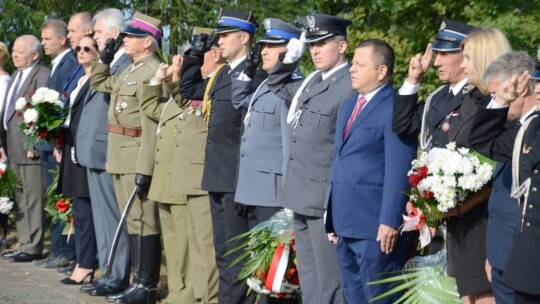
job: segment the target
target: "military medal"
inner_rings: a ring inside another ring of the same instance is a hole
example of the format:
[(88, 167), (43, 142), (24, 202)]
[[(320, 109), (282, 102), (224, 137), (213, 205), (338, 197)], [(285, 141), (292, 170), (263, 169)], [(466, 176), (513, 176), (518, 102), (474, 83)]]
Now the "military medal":
[(522, 153), (525, 155), (529, 154), (532, 150), (532, 147), (526, 144), (523, 145)]
[(121, 103), (116, 105), (116, 111), (118, 114), (122, 112), (127, 106), (127, 102), (125, 101), (121, 102)]
[(446, 133), (448, 132), (451, 126), (449, 122), (449, 120), (451, 117), (458, 116), (458, 113), (455, 113), (455, 111), (453, 111), (446, 115), (445, 120), (441, 126), (441, 130)]

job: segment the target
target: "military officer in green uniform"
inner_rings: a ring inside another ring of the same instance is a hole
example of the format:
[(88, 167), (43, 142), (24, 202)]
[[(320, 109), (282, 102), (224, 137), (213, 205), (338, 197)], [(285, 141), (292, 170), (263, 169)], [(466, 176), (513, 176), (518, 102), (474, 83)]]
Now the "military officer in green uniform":
[(143, 114), (139, 106), (140, 92), (143, 82), (150, 80), (161, 63), (155, 55), (161, 35), (160, 20), (136, 12), (122, 33), (126, 54), (133, 58), (133, 63), (123, 72), (113, 76), (109, 76), (109, 65), (113, 58), (115, 51), (121, 44), (116, 41), (110, 41), (100, 57), (101, 61), (93, 66), (90, 87), (97, 91), (111, 94), (108, 116), (108, 131), (107, 170), (111, 173), (120, 210), (124, 210), (129, 197), (135, 188), (138, 194), (129, 213), (127, 224), (134, 277), (132, 285), (121, 293), (106, 296), (109, 302), (122, 303), (156, 303), (156, 288), (158, 283), (161, 258), (160, 238), (158, 232), (158, 218), (157, 207), (154, 201), (148, 199), (147, 194), (151, 181), (154, 165), (154, 158), (157, 124)]
[[(202, 102), (198, 100), (190, 100), (179, 96), (179, 85), (182, 57), (176, 55), (171, 66), (162, 64), (150, 82), (143, 85), (141, 107), (147, 116), (158, 122), (157, 138), (153, 179), (149, 192), (149, 198), (157, 201), (167, 264), (167, 276), (169, 292), (166, 303), (217, 303), (218, 274), (213, 249), (212, 226), (208, 193), (202, 190), (200, 184), (202, 175), (207, 133), (207, 124), (202, 114)], [(205, 54), (204, 63), (201, 70), (204, 77), (212, 73), (221, 62), (220, 50), (216, 45)], [(211, 29), (196, 28), (196, 35), (202, 30), (209, 34)]]

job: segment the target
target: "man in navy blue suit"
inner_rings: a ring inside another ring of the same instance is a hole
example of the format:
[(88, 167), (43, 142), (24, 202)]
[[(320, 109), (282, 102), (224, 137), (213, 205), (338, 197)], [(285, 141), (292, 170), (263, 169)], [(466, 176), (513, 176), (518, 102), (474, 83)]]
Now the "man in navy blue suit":
[[(371, 39), (360, 43), (356, 49), (350, 70), (352, 86), (359, 94), (344, 102), (340, 110), (336, 127), (336, 135), (329, 198), (329, 207), (327, 219), (327, 228), (332, 240), (337, 246), (337, 252), (344, 292), (348, 303), (366, 303), (387, 289), (386, 285), (367, 286), (368, 282), (380, 279), (382, 274), (400, 270), (404, 263), (404, 244), (399, 237), (398, 229), (402, 222), (402, 214), (405, 208), (406, 198), (402, 193), (408, 187), (407, 173), (416, 154), (416, 141), (409, 137), (404, 139), (392, 132), (393, 87), (390, 83), (392, 77), (394, 64), (394, 52), (391, 46), (383, 40)], [(393, 303), (398, 298), (388, 297), (376, 303)]]
[[(64, 21), (56, 19), (49, 19), (44, 22), (41, 27), (41, 44), (46, 55), (52, 58), (52, 68), (50, 76), (47, 82), (47, 87), (62, 94), (69, 74), (78, 63), (76, 55), (69, 46), (69, 41), (67, 37), (68, 32), (67, 25)], [(47, 268), (53, 268), (67, 266), (71, 260), (75, 258), (74, 242), (72, 237), (67, 243), (67, 236), (63, 235), (64, 228), (67, 223), (66, 221), (59, 221), (51, 225), (50, 231), (51, 239), (51, 254), (44, 259), (35, 261), (35, 265), (43, 265)], [(39, 152), (45, 187), (49, 188), (53, 181), (55, 175), (50, 171), (54, 171), (58, 169), (54, 155), (53, 157), (54, 142), (41, 142), (34, 145), (35, 149)]]

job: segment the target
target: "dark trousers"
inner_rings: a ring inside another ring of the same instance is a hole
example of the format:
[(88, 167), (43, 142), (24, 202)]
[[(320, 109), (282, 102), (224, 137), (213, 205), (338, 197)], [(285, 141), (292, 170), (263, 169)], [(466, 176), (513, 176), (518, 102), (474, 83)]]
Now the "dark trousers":
[(514, 303), (515, 299), (515, 294), (513, 289), (507, 285), (503, 283), (502, 278), (503, 274), (503, 270), (492, 267), (491, 272), (491, 284), (496, 303), (501, 303), (510, 304)]
[(326, 233), (322, 217), (305, 216), (294, 212), (294, 229), (296, 241), (297, 264), (303, 303), (340, 304), (345, 303), (340, 282), (340, 276), (335, 247), (329, 240)]
[(248, 228), (251, 229), (253, 228), (262, 222), (269, 220), (274, 214), (283, 209), (284, 208), (276, 207), (272, 207), (252, 206), (248, 206), (248, 219), (247, 217), (248, 224)]
[(229, 255), (224, 255), (227, 251), (238, 246), (240, 242), (228, 242), (231, 238), (248, 231), (248, 226), (247, 219), (239, 216), (235, 208), (234, 193), (209, 192), (211, 214), (212, 218), (214, 243), (216, 262), (219, 273), (218, 303), (239, 304), (251, 303), (254, 300), (246, 300), (247, 285), (242, 281), (237, 280), (237, 276), (241, 269), (243, 264), (239, 263), (232, 267), (228, 266), (241, 254), (241, 250)]
[(89, 198), (75, 197), (73, 200), (73, 209), (75, 232), (75, 245), (77, 260), (79, 267), (87, 269), (93, 269), (96, 261), (96, 241), (93, 220), (92, 210)]
[(70, 238), (68, 243), (67, 235), (64, 235), (63, 232), (66, 225), (70, 225), (64, 221), (60, 221), (56, 223), (50, 225), (51, 249), (51, 254), (55, 257), (63, 257), (69, 260), (75, 259), (75, 242), (73, 237)]
[[(405, 261), (405, 248), (403, 240), (398, 242), (393, 250), (389, 255), (381, 251), (380, 243), (374, 240), (370, 240), (340, 237), (337, 247), (337, 252), (339, 264), (345, 296), (348, 304), (369, 304), (371, 299), (389, 290), (390, 285), (386, 284), (367, 285), (368, 282), (384, 279), (386, 274), (391, 276), (402, 269)], [(373, 303), (379, 304), (386, 303), (395, 303), (402, 294), (398, 293), (393, 296), (386, 297)]]
[[(70, 238), (69, 243), (67, 240), (67, 236), (63, 235), (64, 227), (69, 224), (64, 221), (51, 224), (50, 230), (51, 246), (51, 254), (55, 257), (63, 257), (68, 260), (72, 260), (75, 259), (75, 247), (74, 238)], [(39, 150), (42, 167), (43, 179), (45, 185), (45, 189), (48, 189), (54, 180), (54, 175), (51, 171), (58, 170), (58, 166), (52, 151)]]
[(540, 295), (536, 294), (530, 294), (522, 292), (516, 291), (515, 292), (515, 303), (518, 304), (525, 304), (540, 303)]
[(4, 232), (7, 237), (8, 221), (8, 215), (4, 214), (0, 214), (0, 228), (4, 229)]

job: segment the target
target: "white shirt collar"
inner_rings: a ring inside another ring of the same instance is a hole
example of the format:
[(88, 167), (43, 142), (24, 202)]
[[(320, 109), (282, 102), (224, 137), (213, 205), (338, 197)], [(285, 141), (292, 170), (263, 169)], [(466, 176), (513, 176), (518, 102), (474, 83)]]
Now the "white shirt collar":
[(68, 48), (69, 49), (66, 49), (61, 53), (57, 56), (51, 61), (52, 65), (52, 70), (51, 74), (53, 73), (57, 66), (65, 55), (72, 50)]
[(348, 62), (346, 62), (342, 64), (337, 66), (330, 70), (326, 72), (322, 72), (321, 76), (323, 81), (325, 80), (334, 73), (338, 70), (347, 65), (348, 65)]
[(458, 94), (463, 88), (467, 83), (467, 78), (464, 78), (454, 86), (450, 86), (450, 90), (453, 92), (454, 96)]
[(519, 122), (523, 125), (523, 124), (528, 117), (535, 111), (536, 111), (536, 107), (535, 106), (533, 107), (524, 115), (520, 118)]
[(234, 70), (241, 62), (247, 58), (247, 55), (246, 55), (242, 57), (237, 59), (229, 64), (231, 70)]

